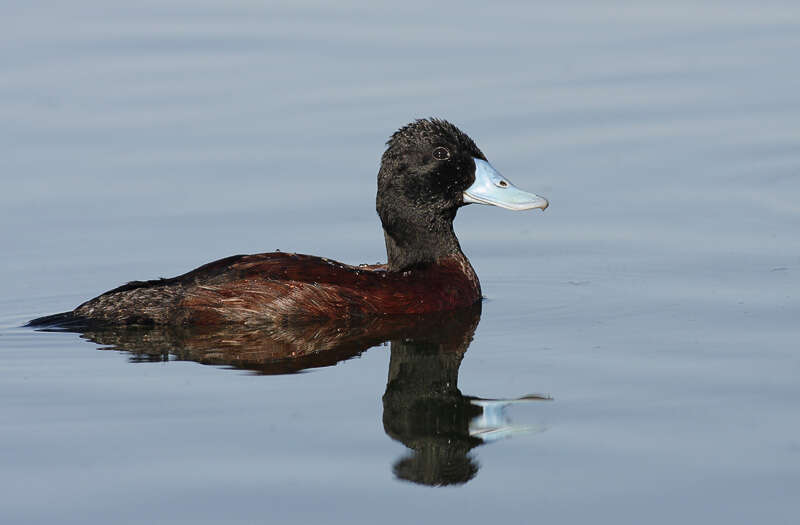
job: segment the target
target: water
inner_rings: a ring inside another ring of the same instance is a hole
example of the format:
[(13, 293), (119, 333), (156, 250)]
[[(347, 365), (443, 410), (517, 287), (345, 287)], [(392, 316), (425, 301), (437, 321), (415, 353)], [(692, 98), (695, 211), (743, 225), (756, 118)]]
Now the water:
[[(399, 523), (413, 521), (606, 523), (794, 523), (800, 482), (798, 315), (800, 311), (800, 77), (795, 66), (800, 37), (800, 7), (779, 2), (671, 3), (404, 3), (398, 6), (159, 1), (118, 5), (88, 1), (4, 5), (0, 10), (0, 178), (0, 241), (5, 259), (0, 274), (0, 516), (4, 523), (271, 522)], [(251, 364), (176, 348), (167, 362), (161, 344), (114, 351), (70, 333), (37, 333), (19, 326), (32, 317), (65, 310), (127, 280), (174, 275), (224, 255), (279, 249), (324, 255), (353, 264), (384, 259), (381, 231), (374, 210), (374, 180), (383, 143), (392, 131), (415, 117), (445, 116), (470, 134), (496, 167), (519, 186), (550, 198), (547, 213), (515, 213), (473, 205), (461, 211), (455, 227), (487, 294), (471, 344), (420, 340), (350, 350), (351, 359), (293, 374), (256, 374)], [(513, 400), (530, 393), (552, 398), (494, 407), (478, 417), (470, 397)], [(396, 385), (392, 371), (405, 367), (422, 379)], [(506, 427), (485, 444), (468, 432)]]

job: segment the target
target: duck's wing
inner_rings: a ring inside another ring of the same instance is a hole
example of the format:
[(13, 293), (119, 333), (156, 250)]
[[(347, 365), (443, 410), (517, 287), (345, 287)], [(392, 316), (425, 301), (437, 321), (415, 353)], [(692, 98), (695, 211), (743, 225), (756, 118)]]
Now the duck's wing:
[[(355, 299), (339, 291), (338, 300), (332, 306), (330, 289), (314, 298), (314, 291), (321, 292), (320, 284), (344, 283), (345, 287), (353, 285), (362, 272), (356, 267), (314, 256), (274, 252), (251, 255), (237, 255), (211, 262), (179, 276), (143, 281), (133, 281), (108, 291), (80, 305), (73, 311), (53, 317), (56, 322), (66, 315), (71, 321), (87, 324), (212, 324), (228, 322), (261, 322), (276, 320), (301, 288), (305, 291), (301, 298), (323, 307), (341, 306), (342, 302)], [(312, 310), (302, 313), (301, 317), (329, 317)]]

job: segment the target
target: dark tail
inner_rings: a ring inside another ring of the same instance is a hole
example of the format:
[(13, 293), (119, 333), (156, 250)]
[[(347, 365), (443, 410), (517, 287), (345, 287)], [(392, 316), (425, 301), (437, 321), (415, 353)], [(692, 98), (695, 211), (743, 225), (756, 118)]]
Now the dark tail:
[(30, 321), (24, 326), (29, 327), (69, 328), (76, 327), (85, 324), (85, 319), (70, 311), (37, 318)]

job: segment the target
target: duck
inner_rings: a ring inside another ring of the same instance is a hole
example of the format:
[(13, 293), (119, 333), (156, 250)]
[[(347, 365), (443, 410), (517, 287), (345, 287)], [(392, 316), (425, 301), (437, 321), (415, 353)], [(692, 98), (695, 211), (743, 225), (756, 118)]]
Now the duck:
[(71, 311), (30, 320), (28, 326), (103, 325), (202, 325), (279, 323), (325, 319), (344, 319), (439, 312), (468, 307), (483, 299), (479, 279), (460, 246), (452, 224), (459, 209), (470, 204), (491, 205), (515, 211), (535, 209), (545, 210), (549, 204), (546, 198), (519, 189), (493, 167), (472, 139), (453, 124), (437, 117), (415, 120), (394, 132), (386, 143), (377, 178), (376, 209), (382, 225), (387, 257), (386, 264), (350, 265), (322, 257), (284, 252), (235, 255), (209, 263), (176, 277), (129, 282), (82, 303)]

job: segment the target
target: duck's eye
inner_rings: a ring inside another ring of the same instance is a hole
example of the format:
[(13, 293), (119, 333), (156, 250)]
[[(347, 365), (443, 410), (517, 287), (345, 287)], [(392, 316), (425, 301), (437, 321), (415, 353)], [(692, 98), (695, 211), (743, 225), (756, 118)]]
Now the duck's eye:
[(446, 148), (442, 147), (437, 147), (433, 150), (432, 154), (435, 159), (440, 161), (450, 159), (450, 152)]

